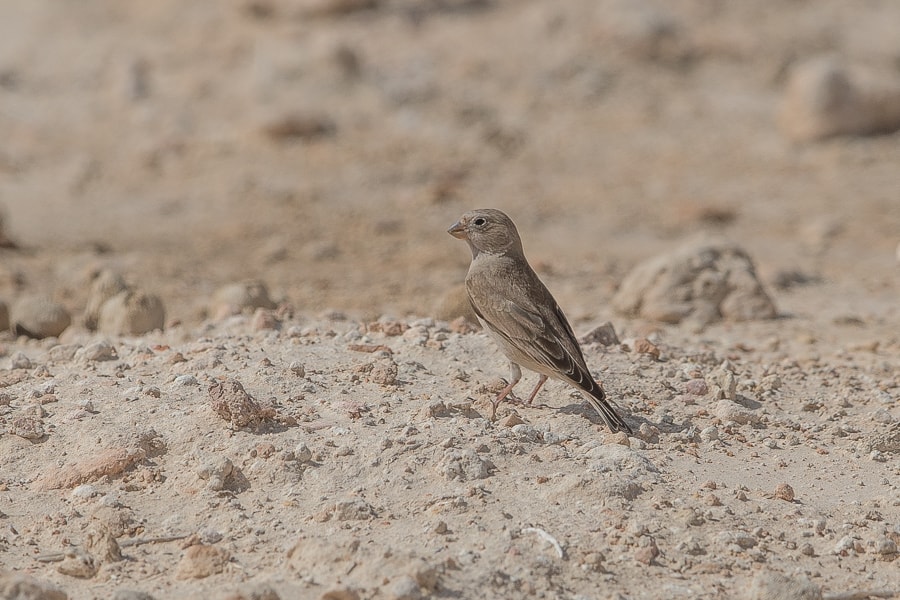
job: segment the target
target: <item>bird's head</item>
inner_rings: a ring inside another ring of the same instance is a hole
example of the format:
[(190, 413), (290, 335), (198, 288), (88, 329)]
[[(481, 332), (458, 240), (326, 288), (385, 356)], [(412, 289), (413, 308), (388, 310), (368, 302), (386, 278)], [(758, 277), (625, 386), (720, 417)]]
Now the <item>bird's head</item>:
[(522, 244), (516, 228), (511, 219), (503, 212), (495, 209), (477, 209), (464, 213), (459, 219), (448, 231), (452, 236), (467, 241), (475, 258), (480, 252), (495, 255), (503, 255), (511, 253), (522, 253)]

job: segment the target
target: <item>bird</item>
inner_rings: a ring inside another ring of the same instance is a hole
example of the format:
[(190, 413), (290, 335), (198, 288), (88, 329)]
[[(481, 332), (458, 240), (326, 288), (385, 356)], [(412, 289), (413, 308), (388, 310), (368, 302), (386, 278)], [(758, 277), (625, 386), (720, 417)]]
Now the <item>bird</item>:
[(566, 317), (553, 296), (527, 261), (520, 236), (514, 222), (503, 212), (496, 209), (476, 209), (464, 213), (448, 231), (450, 235), (467, 242), (473, 256), (465, 280), (468, 299), (481, 325), (504, 353), (510, 364), (510, 380), (493, 402), (492, 421), (495, 416), (497, 407), (512, 391), (522, 376), (521, 366), (538, 373), (540, 378), (525, 404), (530, 405), (548, 378), (560, 380), (576, 388), (597, 412), (612, 432), (634, 432), (609, 403), (602, 387), (590, 374), (580, 346)]

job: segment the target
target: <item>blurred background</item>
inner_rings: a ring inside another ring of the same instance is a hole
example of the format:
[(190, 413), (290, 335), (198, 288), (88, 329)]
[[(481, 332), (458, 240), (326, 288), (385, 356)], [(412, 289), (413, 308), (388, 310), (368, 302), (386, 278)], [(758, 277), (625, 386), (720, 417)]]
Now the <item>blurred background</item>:
[(105, 267), (163, 299), (168, 322), (195, 323), (211, 315), (210, 300), (220, 285), (251, 279), (264, 281), (272, 298), (309, 313), (337, 310), (359, 317), (433, 315), (463, 279), (470, 255), (465, 245), (445, 233), (463, 211), (478, 207), (501, 207), (517, 222), (529, 257), (574, 321), (608, 316), (607, 300), (632, 266), (700, 234), (736, 241), (750, 254), (783, 311), (840, 314), (852, 308), (860, 318), (897, 318), (900, 192), (900, 4), (894, 1), (772, 0), (750, 2), (707, 0), (227, 0), (146, 2), (31, 0), (0, 3), (0, 298), (8, 302), (25, 293), (49, 294), (76, 315), (84, 310), (93, 278)]

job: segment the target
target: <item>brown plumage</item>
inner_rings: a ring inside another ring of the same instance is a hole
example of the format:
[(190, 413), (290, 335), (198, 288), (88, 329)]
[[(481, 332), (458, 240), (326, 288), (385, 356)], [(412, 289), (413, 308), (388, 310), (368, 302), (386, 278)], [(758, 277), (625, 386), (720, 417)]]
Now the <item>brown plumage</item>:
[(497, 209), (478, 209), (466, 213), (447, 231), (453, 236), (466, 241), (474, 255), (466, 278), (466, 286), (470, 302), (481, 323), (510, 361), (510, 382), (494, 401), (494, 409), (510, 393), (521, 377), (521, 366), (540, 374), (540, 379), (526, 402), (530, 404), (548, 377), (563, 381), (578, 389), (603, 419), (611, 431), (633, 432), (607, 401), (601, 385), (594, 380), (587, 367), (582, 351), (564, 314), (551, 294), (528, 263), (515, 225), (507, 215)]

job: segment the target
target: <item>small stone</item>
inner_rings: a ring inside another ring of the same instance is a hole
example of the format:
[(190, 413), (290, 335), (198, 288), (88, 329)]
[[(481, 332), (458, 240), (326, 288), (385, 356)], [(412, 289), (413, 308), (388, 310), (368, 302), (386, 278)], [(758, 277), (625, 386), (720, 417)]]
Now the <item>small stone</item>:
[(710, 442), (719, 439), (719, 432), (717, 427), (713, 426), (709, 426), (700, 431), (700, 440), (706, 442)]
[(807, 543), (800, 546), (800, 554), (807, 556), (815, 556), (815, 551), (812, 545)]
[(723, 399), (716, 404), (715, 413), (718, 418), (724, 422), (732, 422), (740, 424), (752, 424), (760, 422), (760, 416), (753, 411), (733, 401)]
[(72, 548), (66, 551), (64, 559), (58, 565), (56, 569), (59, 573), (73, 577), (84, 579), (92, 578), (96, 574), (99, 569), (99, 565), (92, 555), (85, 551), (78, 548)]
[(855, 540), (849, 536), (845, 536), (838, 541), (833, 550), (832, 553), (836, 555), (845, 555), (855, 550)]
[(417, 581), (411, 575), (402, 575), (393, 581), (388, 592), (388, 597), (392, 600), (418, 600), (424, 597)]
[(655, 359), (658, 360), (660, 356), (660, 351), (658, 347), (645, 338), (639, 338), (634, 341), (634, 351), (640, 354), (646, 354), (651, 356)]
[(634, 558), (639, 562), (646, 565), (652, 564), (655, 558), (659, 556), (660, 552), (653, 538), (644, 536), (640, 538), (642, 546), (637, 549), (634, 554)]
[(479, 456), (476, 452), (470, 449), (459, 449), (451, 448), (445, 450), (438, 466), (440, 473), (448, 480), (467, 481), (488, 478), (495, 467), (492, 462)]
[(800, 576), (791, 578), (785, 575), (770, 571), (762, 571), (755, 576), (750, 586), (748, 596), (748, 600), (822, 600), (822, 594), (820, 588), (804, 577)]
[(500, 419), (499, 423), (502, 427), (506, 427), (511, 428), (525, 423), (525, 421), (519, 417), (516, 413), (512, 413)]
[(187, 579), (199, 579), (223, 572), (225, 566), (230, 560), (230, 555), (228, 551), (212, 545), (196, 544), (187, 548), (177, 566), (175, 577), (180, 580)]
[(291, 113), (277, 116), (262, 126), (262, 131), (266, 136), (275, 141), (287, 141), (301, 139), (308, 140), (333, 135), (336, 130), (335, 122), (324, 114), (293, 112)]
[(588, 344), (597, 343), (604, 346), (609, 346), (620, 345), (621, 343), (611, 322), (607, 321), (584, 335), (581, 339), (581, 344)]
[(56, 363), (71, 362), (75, 357), (77, 352), (82, 346), (78, 344), (58, 344), (49, 349), (47, 356), (50, 362)]
[(884, 408), (879, 408), (872, 414), (872, 418), (874, 422), (885, 424), (889, 424), (893, 423), (894, 419), (890, 412)]
[(41, 339), (48, 337), (58, 337), (71, 323), (71, 316), (64, 306), (45, 296), (37, 295), (27, 295), (19, 297), (10, 309), (10, 326), (17, 335), (23, 335), (34, 338)]
[(7, 600), (68, 600), (68, 595), (51, 584), (26, 575), (12, 572), (8, 573), (0, 572), (0, 598)]
[(118, 355), (114, 346), (109, 342), (105, 340), (100, 340), (78, 350), (75, 354), (75, 360), (82, 363), (93, 362), (97, 362), (117, 359)]
[(342, 587), (327, 591), (320, 596), (319, 600), (360, 600), (359, 592), (354, 589), (347, 587)]
[(135, 590), (119, 589), (114, 592), (110, 600), (156, 600), (154, 596), (146, 592)]
[(219, 457), (214, 460), (203, 465), (197, 470), (197, 474), (200, 479), (208, 481), (207, 488), (213, 491), (222, 491), (226, 486), (228, 481), (232, 476), (235, 470), (232, 462), (226, 457)]
[(706, 380), (712, 390), (714, 399), (721, 399), (734, 400), (736, 396), (736, 391), (737, 381), (734, 373), (729, 363), (725, 362), (720, 365), (707, 376)]
[(780, 483), (775, 487), (774, 497), (788, 502), (793, 502), (795, 497), (793, 488), (789, 484), (785, 483)]
[(889, 538), (883, 538), (877, 542), (875, 550), (877, 554), (886, 557), (890, 557), (896, 555), (898, 552), (898, 546), (896, 542)]
[(22, 369), (27, 370), (33, 368), (33, 363), (23, 352), (19, 351), (13, 354), (10, 358), (10, 369)]
[(301, 463), (306, 463), (312, 461), (312, 453), (309, 447), (305, 443), (301, 443), (296, 446), (294, 450), (294, 454), (295, 460)]
[(43, 423), (39, 417), (31, 415), (23, 415), (12, 419), (7, 428), (8, 433), (30, 440), (37, 440), (43, 438), (45, 434)]
[(360, 498), (355, 498), (348, 500), (340, 501), (334, 504), (328, 511), (332, 517), (338, 521), (351, 521), (370, 520), (377, 517), (375, 509), (372, 505)]
[(443, 535), (449, 532), (449, 528), (445, 522), (440, 520), (436, 523), (435, 523), (431, 529), (432, 532), (441, 535)]
[(211, 407), (220, 417), (229, 422), (232, 428), (240, 428), (257, 425), (264, 421), (273, 419), (275, 415), (274, 410), (260, 406), (244, 389), (241, 383), (236, 380), (230, 379), (223, 382), (215, 382), (208, 388), (208, 399)]
[(306, 376), (306, 372), (303, 364), (296, 361), (292, 361), (289, 367), (290, 371), (296, 376), (302, 378)]
[(423, 415), (427, 418), (432, 418), (447, 417), (452, 413), (449, 408), (441, 399), (434, 399), (427, 403), (422, 410)]
[(627, 433), (625, 432), (618, 432), (609, 436), (604, 439), (604, 444), (615, 444), (627, 447), (630, 447), (631, 443)]
[(279, 328), (280, 322), (274, 311), (269, 309), (257, 308), (251, 318), (250, 327), (253, 332), (269, 330), (275, 330)]
[(707, 394), (709, 390), (706, 380), (701, 378), (695, 378), (697, 379), (692, 379), (686, 382), (684, 388), (685, 393), (697, 396), (702, 396)]
[(227, 595), (223, 600), (281, 600), (277, 592), (270, 586), (266, 584), (257, 584), (247, 589)]
[(174, 384), (180, 386), (194, 386), (199, 385), (199, 381), (195, 376), (188, 374), (183, 374), (175, 377), (173, 381)]

